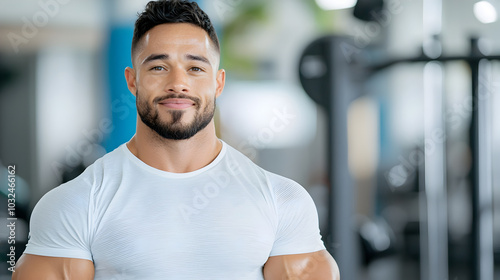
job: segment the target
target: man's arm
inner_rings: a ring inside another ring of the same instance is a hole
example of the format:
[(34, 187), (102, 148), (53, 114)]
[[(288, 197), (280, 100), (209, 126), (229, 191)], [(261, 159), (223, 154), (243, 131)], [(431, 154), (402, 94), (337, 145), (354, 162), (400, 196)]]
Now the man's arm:
[(41, 256), (29, 254), (23, 254), (16, 264), (15, 270), (12, 276), (12, 280), (73, 280), (90, 280), (94, 279), (94, 266), (92, 261), (83, 259), (51, 257)]
[(307, 280), (340, 280), (340, 276), (338, 267), (332, 256), (325, 250), (321, 250), (316, 252), (303, 254), (282, 255), (270, 257), (264, 266), (264, 280), (270, 280), (294, 279)]

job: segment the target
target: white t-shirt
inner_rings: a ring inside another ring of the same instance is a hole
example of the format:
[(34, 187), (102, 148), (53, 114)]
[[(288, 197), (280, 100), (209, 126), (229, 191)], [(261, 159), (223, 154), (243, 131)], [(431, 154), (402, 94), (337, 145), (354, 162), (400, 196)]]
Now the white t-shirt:
[(116, 279), (218, 279), (263, 279), (262, 267), (270, 256), (314, 252), (325, 248), (320, 236), (315, 205), (306, 190), (294, 181), (263, 170), (242, 154), (223, 142), (222, 150), (215, 160), (205, 167), (189, 173), (172, 173), (159, 170), (147, 165), (132, 154), (124, 144), (96, 161), (77, 178), (52, 190), (42, 197), (34, 209), (30, 224), (30, 238), (25, 253), (45, 256), (87, 259), (93, 261), (95, 266), (95, 279), (109, 280)]

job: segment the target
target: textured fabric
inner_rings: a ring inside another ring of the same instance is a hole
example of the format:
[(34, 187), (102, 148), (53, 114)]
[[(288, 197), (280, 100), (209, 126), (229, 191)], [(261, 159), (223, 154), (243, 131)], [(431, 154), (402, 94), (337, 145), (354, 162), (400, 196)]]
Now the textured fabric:
[(106, 155), (87, 168), (79, 177), (48, 192), (38, 203), (33, 212), (30, 224), (30, 238), (25, 253), (38, 255), (87, 259), (93, 261), (95, 266), (95, 279), (249, 279), (254, 280), (263, 279), (262, 267), (270, 256), (313, 252), (324, 249), (319, 232), (316, 208), (309, 194), (296, 182), (261, 169), (242, 154), (223, 142), (223, 148), (215, 160), (204, 168), (188, 173), (171, 173), (162, 171), (147, 165), (132, 154), (124, 144)]

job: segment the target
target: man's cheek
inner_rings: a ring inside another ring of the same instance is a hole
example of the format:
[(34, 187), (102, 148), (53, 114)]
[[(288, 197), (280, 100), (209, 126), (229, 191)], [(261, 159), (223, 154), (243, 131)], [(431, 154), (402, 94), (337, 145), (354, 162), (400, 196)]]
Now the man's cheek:
[(162, 87), (162, 80), (159, 76), (149, 75), (141, 75), (143, 76), (139, 76), (138, 81), (141, 87), (151, 90), (157, 89), (161, 89)]

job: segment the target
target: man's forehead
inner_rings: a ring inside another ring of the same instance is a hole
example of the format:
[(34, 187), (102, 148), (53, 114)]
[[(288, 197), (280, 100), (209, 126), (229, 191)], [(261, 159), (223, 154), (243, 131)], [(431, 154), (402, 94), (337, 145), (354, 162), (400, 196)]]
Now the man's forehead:
[(175, 23), (171, 24), (163, 24), (156, 26), (147, 32), (144, 37), (144, 43), (153, 42), (173, 43), (190, 44), (202, 44), (206, 46), (210, 46), (210, 39), (207, 33), (202, 29), (194, 25), (185, 23)]

